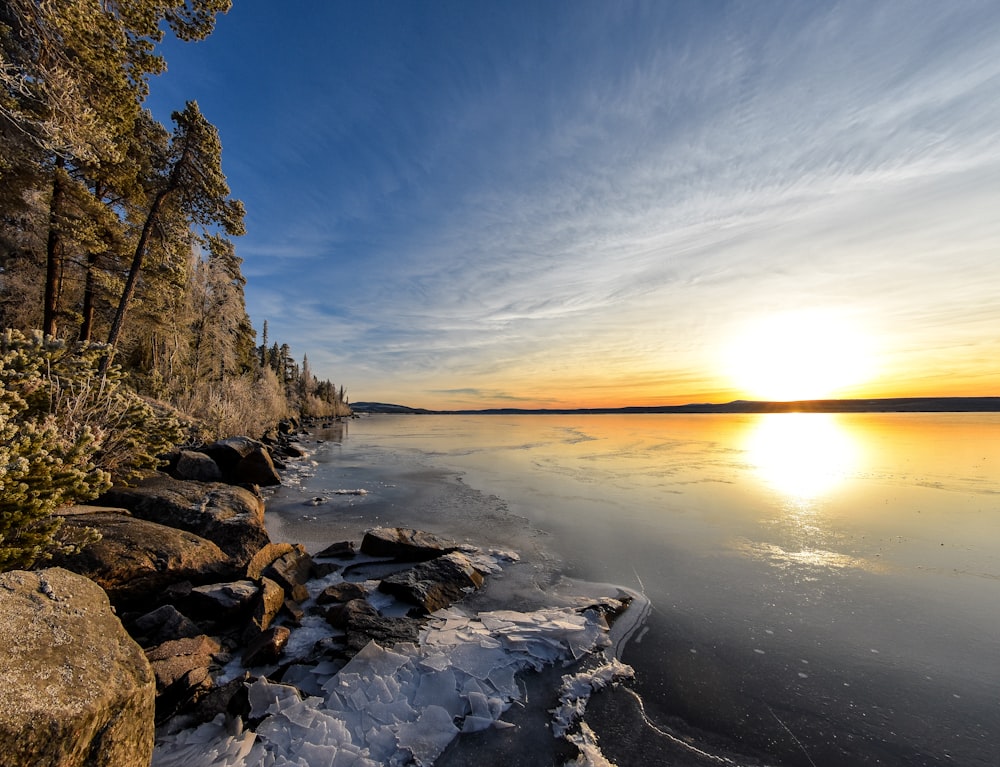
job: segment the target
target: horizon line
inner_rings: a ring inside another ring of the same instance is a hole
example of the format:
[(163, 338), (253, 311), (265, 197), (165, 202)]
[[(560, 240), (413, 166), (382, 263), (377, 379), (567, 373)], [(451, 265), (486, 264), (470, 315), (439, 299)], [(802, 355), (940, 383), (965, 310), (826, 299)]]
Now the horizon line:
[(494, 414), (586, 414), (755, 413), (807, 412), (824, 413), (877, 412), (1000, 412), (1000, 396), (933, 397), (843, 398), (778, 401), (760, 400), (735, 400), (724, 403), (690, 403), (679, 405), (635, 405), (604, 407), (528, 408), (504, 407), (490, 407), (475, 409), (441, 409), (421, 408), (396, 404), (364, 401), (350, 404), (353, 411), (386, 414), (396, 413), (457, 415)]

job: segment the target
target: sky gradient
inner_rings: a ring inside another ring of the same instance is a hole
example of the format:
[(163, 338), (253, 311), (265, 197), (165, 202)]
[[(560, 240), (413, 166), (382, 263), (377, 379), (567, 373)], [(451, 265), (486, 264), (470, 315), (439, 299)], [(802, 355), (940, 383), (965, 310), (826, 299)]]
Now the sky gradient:
[(244, 263), (250, 319), (309, 360), (314, 373), (346, 387), (352, 399), (434, 408), (615, 406), (822, 396), (983, 396), (1000, 394), (1000, 4), (993, 2), (386, 2), (368, 3), (237, 0), (206, 42), (164, 44), (169, 71), (154, 80), (148, 105), (161, 121), (193, 98), (222, 134), (223, 166), (235, 196), (246, 202), (248, 234), (235, 243)]

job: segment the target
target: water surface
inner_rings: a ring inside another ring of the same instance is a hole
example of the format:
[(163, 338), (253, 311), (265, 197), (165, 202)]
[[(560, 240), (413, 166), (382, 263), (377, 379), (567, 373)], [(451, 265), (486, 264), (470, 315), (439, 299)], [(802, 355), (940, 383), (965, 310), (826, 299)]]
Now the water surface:
[[(889, 414), (441, 416), (374, 416), (351, 421), (316, 448), (317, 467), (299, 488), (283, 488), (268, 505), (278, 536), (318, 544), (353, 536), (372, 524), (406, 524), (522, 550), (539, 591), (556, 573), (643, 590), (653, 604), (652, 614), (622, 656), (638, 673), (628, 689), (595, 697), (589, 718), (607, 757), (621, 765), (781, 764), (786, 765), (1000, 765), (1000, 416), (993, 414)], [(484, 743), (462, 739), (443, 764), (483, 764)], [(495, 738), (488, 748), (503, 764), (518, 763)], [(332, 489), (359, 487), (370, 491), (364, 496), (333, 496)], [(320, 507), (302, 506), (310, 494), (325, 497)]]

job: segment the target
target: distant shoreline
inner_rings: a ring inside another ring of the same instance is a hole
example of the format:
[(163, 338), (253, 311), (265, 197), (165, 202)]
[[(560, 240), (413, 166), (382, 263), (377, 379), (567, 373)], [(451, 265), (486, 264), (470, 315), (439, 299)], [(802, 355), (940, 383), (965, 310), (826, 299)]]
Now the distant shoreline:
[(629, 406), (613, 408), (565, 408), (549, 409), (491, 408), (475, 410), (433, 410), (394, 404), (369, 402), (351, 403), (352, 412), (359, 414), (467, 415), (502, 415), (593, 414), (597, 415), (616, 414), (710, 414), (714, 413), (745, 414), (780, 413), (867, 413), (890, 412), (1000, 412), (1000, 396), (994, 397), (931, 397), (805, 400), (781, 402), (740, 400), (726, 403), (695, 403), (672, 406)]

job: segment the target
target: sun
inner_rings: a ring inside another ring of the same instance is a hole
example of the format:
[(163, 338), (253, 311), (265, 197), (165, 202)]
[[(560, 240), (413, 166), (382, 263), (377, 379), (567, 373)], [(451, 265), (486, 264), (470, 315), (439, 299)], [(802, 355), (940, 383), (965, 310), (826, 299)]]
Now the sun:
[(767, 316), (747, 324), (738, 334), (727, 353), (726, 367), (733, 384), (748, 398), (778, 401), (785, 401), (828, 398), (836, 396), (845, 390), (871, 380), (874, 372), (871, 338), (846, 317), (836, 311), (804, 310)]

